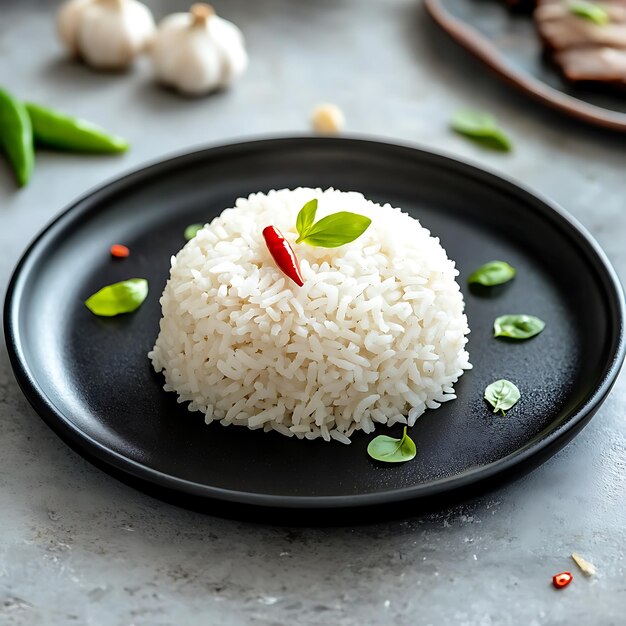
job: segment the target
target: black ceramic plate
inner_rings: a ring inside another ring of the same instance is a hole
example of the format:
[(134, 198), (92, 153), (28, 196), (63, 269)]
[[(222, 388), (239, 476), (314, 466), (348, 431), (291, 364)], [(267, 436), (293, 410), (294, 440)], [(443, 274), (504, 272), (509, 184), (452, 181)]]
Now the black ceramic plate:
[[(36, 410), (53, 429), (91, 460), (163, 489), (202, 498), (278, 507), (323, 508), (379, 504), (446, 493), (489, 479), (518, 475), (564, 445), (596, 411), (615, 379), (624, 354), (623, 292), (603, 253), (584, 230), (557, 207), (510, 182), (466, 164), (421, 150), (356, 139), (287, 138), (238, 144), (199, 151), (153, 165), (115, 181), (85, 196), (52, 223), (34, 242), (17, 267), (8, 292), (5, 311), (5, 328), (10, 356), (20, 384)], [(200, 413), (190, 413), (163, 390), (161, 376), (154, 374), (146, 356), (156, 337), (160, 312), (158, 300), (168, 274), (170, 256), (184, 244), (183, 231), (187, 224), (209, 220), (250, 192), (303, 185), (361, 191), (374, 200), (402, 207), (435, 233), (459, 267), (472, 331), (468, 349), (475, 369), (465, 374), (457, 387), (458, 399), (422, 416), (411, 432), (419, 450), (414, 462), (386, 467), (369, 460), (365, 447), (372, 436), (356, 434), (351, 445), (295, 440), (238, 427), (206, 426)], [(147, 277), (151, 293), (138, 312), (110, 319), (93, 317), (82, 302), (102, 285), (131, 277)], [(510, 311), (536, 314), (547, 322), (546, 330), (532, 341), (514, 344), (492, 339), (493, 318)], [(480, 263), (503, 258), (518, 268), (514, 282), (485, 295), (469, 293), (465, 279)], [(486, 384), (505, 377), (519, 385), (523, 399), (505, 418), (492, 414), (482, 398)], [(122, 262), (108, 257), (111, 243), (126, 243), (133, 255)]]
[(508, 82), (545, 104), (576, 118), (601, 126), (624, 132), (626, 128), (626, 95), (623, 90), (589, 84), (572, 84), (563, 77), (559, 69), (546, 58), (531, 15), (512, 11), (507, 7), (504, 0), (425, 0), (425, 6), (435, 21), (460, 44)]

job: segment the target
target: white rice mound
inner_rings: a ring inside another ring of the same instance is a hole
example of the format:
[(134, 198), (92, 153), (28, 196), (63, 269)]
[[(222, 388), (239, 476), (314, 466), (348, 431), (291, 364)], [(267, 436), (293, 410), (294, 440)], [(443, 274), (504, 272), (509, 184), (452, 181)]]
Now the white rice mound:
[[(165, 374), (165, 390), (178, 393), (180, 403), (189, 401), (188, 410), (204, 412), (206, 424), (215, 421), (309, 439), (319, 438), (350, 443), (349, 437), (359, 429), (371, 434), (377, 425), (412, 424), (426, 411), (455, 398), (453, 385), (470, 365), (466, 345), (469, 329), (455, 267), (438, 241), (419, 222), (397, 208), (368, 201), (361, 193), (300, 188), (258, 193), (242, 198), (201, 230), (171, 261), (170, 276), (160, 301), (163, 315), (156, 343), (149, 356), (156, 371)], [(343, 210), (371, 217), (371, 226), (356, 241), (331, 250), (296, 243), (296, 216), (303, 205), (315, 197), (319, 203), (316, 219)], [(279, 270), (266, 245), (261, 231), (274, 224), (292, 244), (300, 263), (305, 286), (299, 287)]]

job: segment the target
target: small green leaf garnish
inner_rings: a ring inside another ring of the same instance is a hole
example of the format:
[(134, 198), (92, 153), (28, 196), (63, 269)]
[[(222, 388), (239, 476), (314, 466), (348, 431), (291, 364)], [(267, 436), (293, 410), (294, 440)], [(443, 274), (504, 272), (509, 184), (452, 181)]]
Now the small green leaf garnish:
[(510, 151), (512, 147), (512, 143), (508, 137), (498, 125), (496, 118), (489, 114), (475, 111), (459, 111), (453, 117), (451, 121), (451, 128), (458, 133), (467, 137), (487, 148), (502, 151)]
[(486, 263), (473, 272), (468, 279), (468, 283), (473, 284), (479, 284), (485, 286), (494, 286), (503, 284), (513, 279), (517, 271), (506, 262), (496, 260)]
[(194, 238), (197, 234), (205, 225), (199, 223), (195, 223), (190, 225), (185, 228), (184, 234), (184, 238), (188, 241)]
[(96, 315), (109, 317), (124, 313), (133, 312), (141, 305), (147, 296), (148, 292), (148, 280), (141, 278), (134, 278), (105, 286), (95, 293), (86, 300), (85, 304), (90, 311)]
[(311, 205), (312, 201), (305, 205), (299, 214), (296, 224), (299, 236), (295, 243), (306, 243), (312, 246), (330, 248), (338, 247), (356, 240), (371, 225), (371, 219), (361, 215), (349, 212), (337, 212), (323, 218), (317, 222), (313, 223), (317, 206), (317, 201), (312, 209)]
[(494, 337), (506, 337), (519, 340), (523, 340), (531, 338), (543, 331), (545, 327), (545, 322), (539, 318), (531, 315), (519, 314), (514, 314), (510, 315), (504, 315), (497, 318), (494, 323)]
[(367, 451), (370, 457), (376, 460), (384, 462), (393, 463), (405, 462), (413, 459), (416, 455), (416, 448), (415, 444), (407, 434), (407, 428), (405, 425), (402, 438), (398, 439), (383, 435), (376, 437), (368, 444)]
[(569, 9), (570, 13), (576, 16), (590, 21), (598, 25), (603, 26), (610, 22), (610, 16), (604, 8), (596, 3), (583, 0), (579, 0), (569, 5)]
[(318, 206), (318, 200), (315, 198), (305, 204), (299, 212), (297, 216), (296, 225), (297, 232), (300, 234), (309, 230), (313, 224)]
[(506, 415), (505, 411), (513, 407), (520, 400), (520, 391), (513, 383), (505, 379), (501, 379), (492, 383), (485, 388), (484, 399), (494, 407), (494, 413), (501, 412), (504, 417)]

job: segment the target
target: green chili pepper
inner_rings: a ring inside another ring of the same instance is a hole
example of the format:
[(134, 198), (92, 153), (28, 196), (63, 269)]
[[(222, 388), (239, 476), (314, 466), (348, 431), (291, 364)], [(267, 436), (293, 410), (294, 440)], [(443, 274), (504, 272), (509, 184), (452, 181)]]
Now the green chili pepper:
[(102, 128), (83, 119), (71, 117), (55, 110), (27, 102), (26, 107), (32, 123), (35, 141), (39, 144), (65, 150), (82, 152), (103, 153), (117, 153), (126, 151), (129, 147), (129, 143), (121, 137), (109, 134)]
[(18, 185), (23, 186), (28, 182), (34, 167), (34, 153), (32, 125), (25, 105), (4, 90), (0, 88), (0, 145), (6, 154), (15, 174)]

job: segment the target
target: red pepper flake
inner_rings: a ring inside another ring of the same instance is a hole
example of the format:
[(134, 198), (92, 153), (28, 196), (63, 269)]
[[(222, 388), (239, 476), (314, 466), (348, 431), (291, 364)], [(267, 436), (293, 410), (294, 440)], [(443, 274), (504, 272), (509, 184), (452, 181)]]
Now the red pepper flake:
[(571, 583), (573, 579), (573, 575), (569, 572), (562, 572), (553, 576), (552, 581), (553, 585), (556, 589), (560, 589), (566, 587)]
[(290, 244), (274, 226), (267, 226), (262, 232), (268, 249), (280, 270), (299, 286), (302, 286), (304, 282), (302, 278), (298, 260)]
[(123, 245), (119, 244), (115, 244), (110, 247), (110, 252), (113, 257), (120, 258), (125, 258), (129, 256), (130, 252), (129, 248)]

